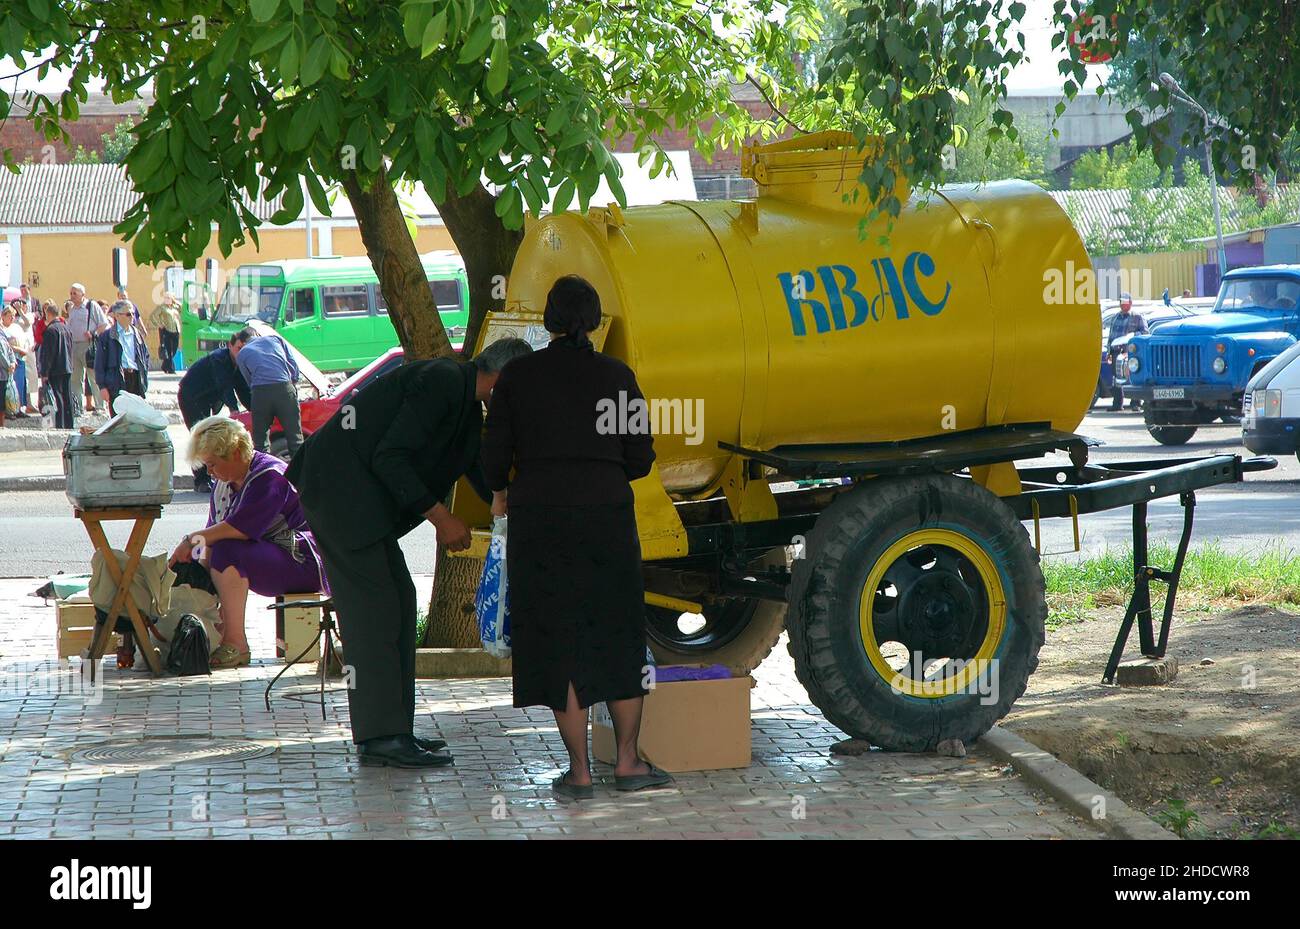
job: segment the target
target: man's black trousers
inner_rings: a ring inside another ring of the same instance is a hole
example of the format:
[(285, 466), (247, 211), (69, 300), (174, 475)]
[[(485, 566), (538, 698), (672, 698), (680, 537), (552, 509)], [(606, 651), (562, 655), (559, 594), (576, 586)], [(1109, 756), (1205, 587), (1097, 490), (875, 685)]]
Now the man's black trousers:
[[(353, 740), (358, 743), (372, 738), (413, 734), (415, 702), (416, 590), (397, 539), (394, 535), (357, 550), (338, 546), (340, 540), (316, 534), (315, 539), (323, 558), (343, 641), (343, 661), (352, 673), (348, 694)], [(314, 523), (310, 509), (304, 511), (309, 525)]]
[(48, 383), (55, 399), (55, 429), (74, 429), (74, 416), (71, 397), (71, 374), (65, 373), (49, 375)]
[[(196, 423), (220, 411), (221, 405), (219, 400), (215, 403), (209, 400), (197, 401), (189, 396), (182, 389), (178, 391), (178, 402), (186, 429), (192, 429)], [(209, 484), (210, 479), (206, 466), (197, 464), (192, 466), (196, 486)]]

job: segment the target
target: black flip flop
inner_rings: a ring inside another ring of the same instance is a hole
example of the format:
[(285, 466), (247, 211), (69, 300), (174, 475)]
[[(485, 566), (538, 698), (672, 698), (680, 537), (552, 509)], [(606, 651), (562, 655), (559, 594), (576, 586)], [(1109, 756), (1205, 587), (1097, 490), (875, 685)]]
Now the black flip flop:
[(557, 795), (563, 798), (577, 800), (592, 799), (594, 795), (593, 785), (578, 785), (569, 783), (567, 779), (572, 770), (567, 770), (554, 779), (551, 784), (552, 791)]
[(645, 774), (615, 777), (615, 786), (618, 791), (629, 792), (664, 786), (674, 783), (672, 776), (648, 763), (649, 772)]

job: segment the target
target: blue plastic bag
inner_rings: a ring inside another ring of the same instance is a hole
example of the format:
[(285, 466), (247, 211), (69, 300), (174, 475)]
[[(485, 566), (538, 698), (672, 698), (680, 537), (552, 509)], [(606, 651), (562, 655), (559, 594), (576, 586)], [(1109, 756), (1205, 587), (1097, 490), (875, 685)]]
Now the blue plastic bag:
[(173, 357), (173, 369), (178, 372), (185, 370), (183, 351), (178, 348)]
[(491, 541), (475, 599), (475, 608), (483, 647), (489, 653), (499, 658), (511, 657), (509, 609), (507, 595), (506, 546), (506, 527), (507, 517), (494, 517)]

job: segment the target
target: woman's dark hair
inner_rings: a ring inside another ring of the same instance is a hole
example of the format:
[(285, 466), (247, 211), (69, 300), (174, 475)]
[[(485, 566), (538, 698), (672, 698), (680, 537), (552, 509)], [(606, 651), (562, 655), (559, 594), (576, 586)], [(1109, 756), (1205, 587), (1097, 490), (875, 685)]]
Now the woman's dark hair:
[(548, 293), (543, 322), (547, 331), (567, 336), (580, 344), (591, 344), (586, 334), (599, 327), (601, 314), (599, 295), (589, 282), (577, 275), (567, 275), (557, 280)]

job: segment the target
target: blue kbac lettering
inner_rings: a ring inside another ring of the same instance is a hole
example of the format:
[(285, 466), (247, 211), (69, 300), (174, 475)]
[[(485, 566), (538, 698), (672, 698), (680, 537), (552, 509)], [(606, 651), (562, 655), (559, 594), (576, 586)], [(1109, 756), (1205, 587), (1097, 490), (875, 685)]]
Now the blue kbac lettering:
[[(840, 264), (818, 266), (815, 271), (779, 272), (778, 277), (790, 314), (793, 335), (807, 335), (805, 310), (811, 312), (814, 329), (819, 333), (857, 327), (869, 319), (879, 322), (892, 306), (896, 319), (903, 320), (911, 319), (910, 308), (914, 307), (927, 316), (936, 316), (945, 308), (952, 291), (951, 283), (945, 281), (943, 292), (937, 301), (931, 299), (922, 287), (922, 278), (933, 278), (936, 272), (936, 263), (928, 253), (918, 251), (910, 253), (903, 261), (901, 273), (891, 258), (878, 258), (871, 261), (878, 292), (870, 298), (858, 289), (858, 274), (852, 267)], [(851, 319), (846, 311), (846, 299), (853, 309)], [(820, 281), (822, 292), (816, 290)]]
[[(809, 296), (815, 288), (815, 281), (812, 272), (805, 270), (798, 272), (803, 296), (795, 296), (798, 292), (794, 280), (794, 276), (784, 271), (778, 275), (787, 303), (791, 318), (793, 333), (798, 336), (806, 335), (803, 311), (802, 307), (806, 305), (811, 310), (817, 333), (824, 333), (830, 331), (831, 326), (825, 305)], [(843, 313), (841, 308), (839, 316), (842, 320)]]
[(935, 264), (931, 256), (922, 252), (912, 252), (904, 262), (903, 275), (906, 285), (908, 295), (920, 310), (927, 315), (937, 315), (945, 306), (951, 291), (951, 283), (946, 283), (942, 298), (938, 303), (931, 302), (922, 291), (917, 276), (917, 272), (928, 278), (934, 274)]
[[(819, 266), (818, 273), (826, 290), (832, 318), (836, 329), (850, 328), (862, 324), (870, 312), (870, 305), (866, 297), (856, 289), (857, 275), (853, 269), (845, 265)], [(843, 300), (846, 296), (854, 307), (854, 317), (850, 320), (846, 320)], [(837, 283), (835, 276), (837, 272), (843, 278), (842, 283)]]
[(884, 285), (888, 289), (898, 320), (908, 319), (908, 308), (903, 286), (899, 279), (897, 271), (891, 259), (886, 258), (882, 259), (873, 259), (872, 264), (876, 270), (878, 282), (883, 279)]

